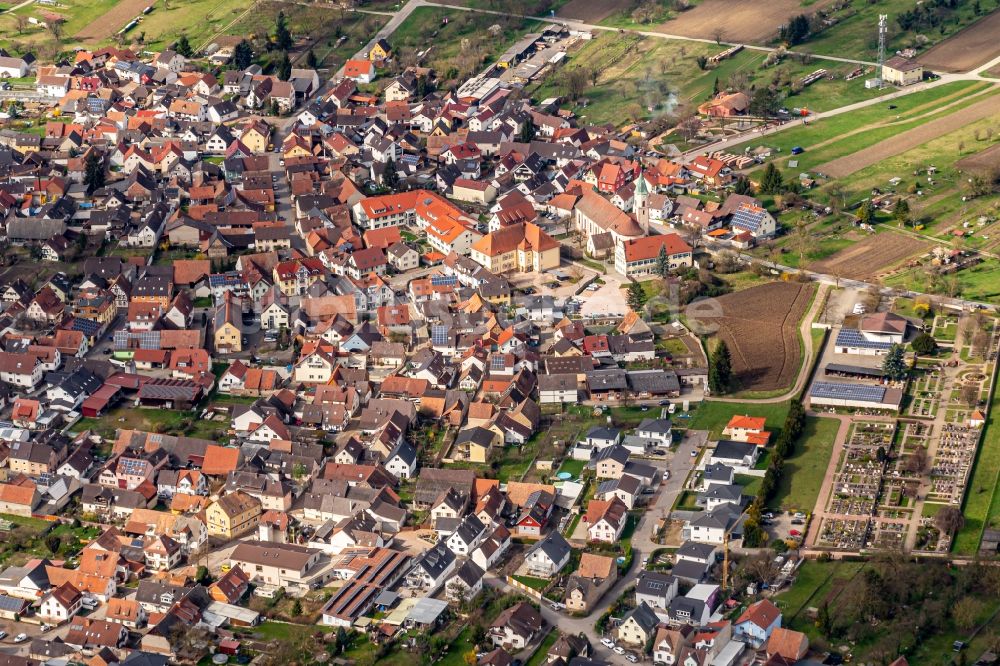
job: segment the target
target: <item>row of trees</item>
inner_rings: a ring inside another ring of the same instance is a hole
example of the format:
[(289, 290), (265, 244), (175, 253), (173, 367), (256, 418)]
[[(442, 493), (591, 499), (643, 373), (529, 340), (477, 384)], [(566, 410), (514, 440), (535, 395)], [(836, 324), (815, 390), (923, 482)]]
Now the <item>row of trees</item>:
[(759, 493), (749, 508), (744, 525), (744, 544), (748, 547), (763, 547), (768, 536), (762, 526), (762, 515), (767, 503), (773, 499), (781, 477), (785, 458), (794, 454), (797, 441), (800, 437), (805, 425), (805, 408), (799, 400), (795, 400), (791, 404), (780, 434), (777, 439)]

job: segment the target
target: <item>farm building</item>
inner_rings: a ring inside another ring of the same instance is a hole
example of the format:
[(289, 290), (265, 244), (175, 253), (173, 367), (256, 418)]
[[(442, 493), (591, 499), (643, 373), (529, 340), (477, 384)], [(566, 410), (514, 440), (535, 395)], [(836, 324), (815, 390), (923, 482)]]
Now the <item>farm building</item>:
[(902, 402), (903, 390), (884, 386), (855, 383), (837, 383), (816, 381), (811, 387), (809, 397), (810, 407), (823, 406), (868, 409), (877, 409), (898, 411)]
[(923, 66), (913, 60), (900, 56), (896, 56), (884, 62), (882, 73), (882, 78), (884, 82), (899, 86), (906, 86), (920, 82), (923, 78)]

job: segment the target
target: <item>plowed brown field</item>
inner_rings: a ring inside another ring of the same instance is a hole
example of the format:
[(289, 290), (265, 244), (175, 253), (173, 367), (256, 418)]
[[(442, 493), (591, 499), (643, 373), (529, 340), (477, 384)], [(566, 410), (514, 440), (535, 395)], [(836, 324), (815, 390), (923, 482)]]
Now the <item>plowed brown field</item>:
[(928, 250), (929, 243), (910, 236), (890, 232), (889, 238), (884, 234), (873, 235), (810, 266), (811, 271), (833, 275), (849, 279), (866, 280), (879, 276), (906, 259), (920, 252)]
[(802, 351), (798, 327), (814, 292), (816, 285), (791, 282), (773, 282), (722, 296), (715, 300), (721, 308), (721, 316), (711, 322), (718, 326), (717, 335), (726, 342), (731, 352), (733, 371), (742, 390), (769, 391), (787, 388), (792, 385), (799, 370)]

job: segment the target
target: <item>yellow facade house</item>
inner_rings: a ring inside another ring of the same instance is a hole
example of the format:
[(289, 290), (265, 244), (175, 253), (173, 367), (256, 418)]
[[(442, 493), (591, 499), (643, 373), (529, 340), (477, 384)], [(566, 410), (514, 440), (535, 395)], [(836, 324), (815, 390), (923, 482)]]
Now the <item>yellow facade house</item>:
[(218, 500), (210, 504), (206, 510), (206, 519), (208, 534), (212, 536), (231, 539), (244, 534), (257, 528), (262, 510), (260, 501), (240, 490), (223, 496)]
[(559, 268), (559, 243), (534, 223), (526, 222), (505, 227), (486, 235), (471, 246), (470, 257), (488, 270), (497, 274), (512, 272), (540, 272)]

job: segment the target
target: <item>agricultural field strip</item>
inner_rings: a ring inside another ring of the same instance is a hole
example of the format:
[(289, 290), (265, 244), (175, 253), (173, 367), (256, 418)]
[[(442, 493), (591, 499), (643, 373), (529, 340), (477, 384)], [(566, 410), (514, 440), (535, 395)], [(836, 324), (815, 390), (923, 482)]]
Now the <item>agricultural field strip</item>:
[(949, 133), (984, 118), (1000, 114), (1000, 95), (993, 95), (972, 105), (885, 139), (861, 151), (835, 159), (819, 167), (820, 171), (832, 177), (845, 177), (887, 158), (903, 153), (939, 136)]

